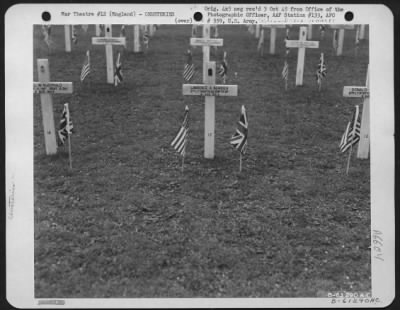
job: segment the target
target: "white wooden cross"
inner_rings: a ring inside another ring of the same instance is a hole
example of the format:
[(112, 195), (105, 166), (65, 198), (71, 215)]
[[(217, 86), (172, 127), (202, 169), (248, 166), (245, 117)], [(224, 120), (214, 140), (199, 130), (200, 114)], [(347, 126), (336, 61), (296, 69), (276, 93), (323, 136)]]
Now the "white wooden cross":
[(149, 36), (152, 37), (154, 35), (155, 31), (155, 25), (151, 24), (150, 26), (149, 24)]
[(365, 38), (365, 24), (361, 24), (360, 26), (359, 39), (361, 40)]
[(350, 30), (354, 29), (354, 25), (330, 25), (330, 28), (338, 30), (338, 36), (336, 52), (336, 56), (341, 56), (343, 52), (343, 46), (345, 30)]
[(207, 76), (207, 71), (205, 68), (206, 62), (207, 64), (210, 60), (210, 46), (223, 46), (223, 39), (217, 38), (210, 38), (210, 25), (204, 25), (203, 28), (203, 36), (202, 38), (198, 38), (194, 37), (190, 38), (190, 45), (193, 46), (202, 46), (203, 48), (203, 82), (204, 84)]
[(50, 82), (50, 76), (48, 59), (37, 59), (38, 77), (39, 82), (33, 82), (33, 90), (34, 94), (40, 94), (41, 103), (42, 119), (44, 131), (46, 155), (57, 154), (57, 147), (54, 121), (53, 108), (52, 94), (71, 94), (73, 91), (73, 86), (72, 82)]
[(286, 40), (286, 47), (289, 48), (298, 48), (298, 55), (296, 75), (296, 86), (303, 85), (303, 78), (304, 68), (305, 54), (306, 48), (318, 48), (319, 46), (319, 41), (308, 41), (306, 40), (307, 32), (307, 27), (302, 26), (304, 27), (300, 27), (299, 40)]
[(134, 25), (133, 26), (133, 52), (135, 53), (139, 53), (141, 49), (140, 38), (140, 25), (136, 25), (138, 24)]
[(101, 34), (101, 28), (99, 24), (96, 24), (95, 27), (95, 32), (97, 37), (99, 37)]
[(182, 89), (183, 96), (184, 95), (205, 96), (205, 108), (204, 143), (204, 158), (213, 159), (215, 155), (214, 149), (215, 145), (215, 96), (237, 96), (238, 92), (237, 85), (215, 85), (216, 77), (216, 62), (206, 62), (204, 67), (206, 74), (204, 84), (183, 84)]
[(307, 26), (307, 39), (310, 40), (311, 40), (313, 35), (312, 34), (313, 27), (312, 26), (314, 25), (310, 24)]
[(105, 37), (93, 37), (92, 40), (92, 44), (97, 45), (105, 45), (106, 54), (107, 76), (107, 83), (112, 84), (114, 84), (114, 72), (113, 55), (113, 51), (112, 46), (115, 45), (125, 45), (126, 43), (126, 38), (124, 37), (112, 37), (112, 30), (111, 25), (105, 25)]
[(255, 38), (258, 39), (260, 35), (260, 27), (261, 29), (260, 24), (256, 24), (255, 29)]
[(271, 54), (275, 54), (276, 38), (276, 29), (279, 28), (286, 28), (286, 26), (284, 25), (277, 25), (271, 24), (269, 25), (264, 25), (263, 28), (270, 28), (270, 44), (269, 53)]
[(357, 154), (357, 158), (363, 159), (367, 159), (369, 155), (370, 139), (369, 140), (370, 132), (370, 118), (369, 95), (369, 65), (367, 71), (366, 83), (366, 87), (354, 86), (345, 86), (343, 89), (343, 96), (351, 98), (362, 98), (363, 100), (362, 117), (361, 122), (360, 133), (360, 137)]
[(65, 39), (65, 51), (67, 52), (71, 52), (71, 25), (64, 25)]

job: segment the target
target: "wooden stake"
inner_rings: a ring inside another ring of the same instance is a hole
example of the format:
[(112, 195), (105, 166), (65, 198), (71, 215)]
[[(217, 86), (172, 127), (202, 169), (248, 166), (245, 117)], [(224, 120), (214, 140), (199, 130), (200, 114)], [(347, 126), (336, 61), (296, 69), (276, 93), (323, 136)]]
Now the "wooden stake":
[(71, 25), (64, 25), (65, 37), (65, 51), (67, 52), (71, 52)]
[(348, 158), (347, 164), (346, 175), (348, 175), (350, 163), (352, 152), (353, 148), (352, 144), (351, 146)]
[(240, 151), (240, 159), (239, 172), (243, 171), (242, 170), (242, 154)]

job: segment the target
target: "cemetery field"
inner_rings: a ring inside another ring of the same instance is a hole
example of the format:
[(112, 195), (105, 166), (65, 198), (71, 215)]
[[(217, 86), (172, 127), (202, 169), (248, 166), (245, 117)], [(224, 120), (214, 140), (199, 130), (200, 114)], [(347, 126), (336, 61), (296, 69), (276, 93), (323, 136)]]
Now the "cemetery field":
[[(94, 25), (85, 33), (79, 26), (78, 41), (69, 54), (64, 51), (64, 27), (52, 26), (53, 47), (49, 55), (40, 27), (34, 28), (33, 80), (37, 81), (36, 58), (48, 58), (51, 81), (73, 81), (73, 95), (53, 95), (55, 121), (58, 126), (64, 102), (69, 102), (74, 131), (71, 137), (73, 170), (69, 170), (67, 146), (59, 147), (57, 155), (46, 156), (39, 95), (34, 97), (34, 193), (35, 239), (35, 298), (156, 297), (323, 297), (338, 291), (366, 292), (371, 290), (370, 264), (370, 161), (356, 158), (355, 148), (346, 176), (348, 153), (340, 153), (338, 144), (359, 99), (343, 98), (343, 86), (364, 85), (369, 61), (368, 40), (361, 41), (358, 56), (354, 55), (355, 30), (346, 31), (343, 56), (335, 57), (332, 47), (332, 30), (327, 29), (319, 49), (307, 49), (304, 72), (304, 86), (294, 87), (297, 49), (291, 49), (289, 55), (289, 89), (285, 92), (281, 76), (285, 53), (283, 28), (277, 31), (276, 55), (268, 55), (269, 30), (266, 30), (264, 56), (257, 55), (257, 41), (244, 26), (218, 26), (219, 37), (224, 39), (224, 47), (211, 48), (211, 61), (221, 62), (223, 51), (227, 51), (228, 71), (227, 84), (238, 85), (238, 97), (216, 97), (216, 121), (215, 160), (203, 158), (204, 128), (204, 97), (182, 95), (182, 72), (191, 35), (191, 26), (162, 25), (150, 39), (149, 50), (135, 55), (132, 51), (132, 27), (127, 27), (127, 48), (113, 46), (114, 62), (120, 51), (124, 81), (118, 88), (106, 83), (105, 48), (91, 44)], [(243, 159), (243, 170), (239, 174), (239, 153), (228, 143), (237, 126), (241, 105), (246, 107), (249, 125), (248, 150)], [(182, 174), (180, 157), (169, 145), (181, 124), (185, 106), (189, 106), (189, 140)], [(314, 80), (320, 52), (324, 52), (327, 74), (320, 93)], [(80, 73), (87, 49), (91, 52), (91, 74), (81, 84)], [(201, 83), (202, 49), (192, 48), (194, 63), (200, 73), (193, 83)], [(298, 26), (290, 29), (290, 39), (298, 39)], [(114, 36), (119, 36), (120, 25), (113, 27)], [(320, 39), (316, 25), (313, 40)]]

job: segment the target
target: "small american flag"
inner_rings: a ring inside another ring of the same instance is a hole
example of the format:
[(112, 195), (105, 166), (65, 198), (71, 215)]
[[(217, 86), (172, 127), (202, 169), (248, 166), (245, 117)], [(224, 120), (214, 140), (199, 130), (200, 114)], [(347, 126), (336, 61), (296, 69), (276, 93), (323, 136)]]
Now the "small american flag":
[(61, 118), (58, 132), (59, 140), (59, 145), (63, 145), (68, 137), (68, 136), (72, 134), (73, 126), (69, 110), (68, 103), (65, 103), (63, 109)]
[(238, 123), (238, 126), (235, 133), (231, 138), (229, 143), (243, 155), (245, 154), (247, 146), (248, 128), (248, 123), (246, 111), (244, 106), (242, 106), (240, 119)]
[(120, 61), (120, 54), (119, 52), (117, 60), (116, 65), (114, 76), (114, 85), (117, 86), (118, 86), (118, 84), (122, 83), (123, 79), (122, 69), (122, 65)]
[(185, 108), (184, 118), (182, 124), (175, 137), (171, 142), (171, 145), (175, 150), (178, 153), (182, 156), (185, 156), (186, 150), (187, 138), (189, 129), (188, 118), (189, 109), (187, 105)]
[(346, 129), (341, 139), (341, 141), (339, 145), (340, 150), (342, 153), (346, 152), (349, 148), (356, 144), (360, 139), (360, 129), (361, 125), (359, 111), (359, 107), (360, 106), (356, 105), (356, 110), (353, 115), (351, 120), (350, 121), (347, 125)]
[(189, 82), (193, 77), (195, 73), (195, 69), (194, 65), (192, 61), (192, 55), (190, 50), (188, 50), (187, 55), (187, 62), (185, 65), (183, 73), (183, 77), (185, 82)]
[(89, 49), (86, 54), (85, 60), (84, 62), (81, 70), (81, 74), (80, 79), (82, 83), (86, 77), (90, 72), (90, 54)]
[(322, 52), (320, 58), (320, 60), (319, 65), (318, 63), (318, 68), (316, 72), (316, 78), (318, 86), (320, 87), (322, 82), (322, 79), (326, 77), (327, 72), (326, 67), (324, 60), (324, 56)]

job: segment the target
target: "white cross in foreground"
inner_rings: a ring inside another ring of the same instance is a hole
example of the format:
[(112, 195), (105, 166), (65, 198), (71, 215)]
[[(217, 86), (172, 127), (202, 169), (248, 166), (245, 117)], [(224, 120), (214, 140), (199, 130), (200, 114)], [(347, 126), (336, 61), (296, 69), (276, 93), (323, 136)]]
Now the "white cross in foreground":
[(204, 158), (213, 159), (215, 155), (214, 149), (215, 145), (215, 96), (237, 96), (238, 90), (237, 85), (215, 85), (216, 75), (216, 66), (215, 62), (206, 62), (204, 67), (206, 74), (204, 84), (183, 84), (182, 90), (183, 95), (205, 96), (205, 114), (204, 137)]
[(57, 153), (57, 145), (56, 140), (54, 119), (53, 110), (53, 105), (52, 94), (71, 94), (73, 91), (73, 86), (72, 82), (50, 82), (50, 78), (49, 67), (48, 59), (37, 59), (38, 74), (38, 78), (39, 82), (33, 82), (33, 90), (34, 94), (40, 94), (42, 115), (42, 119), (44, 131), (46, 154), (49, 155)]

